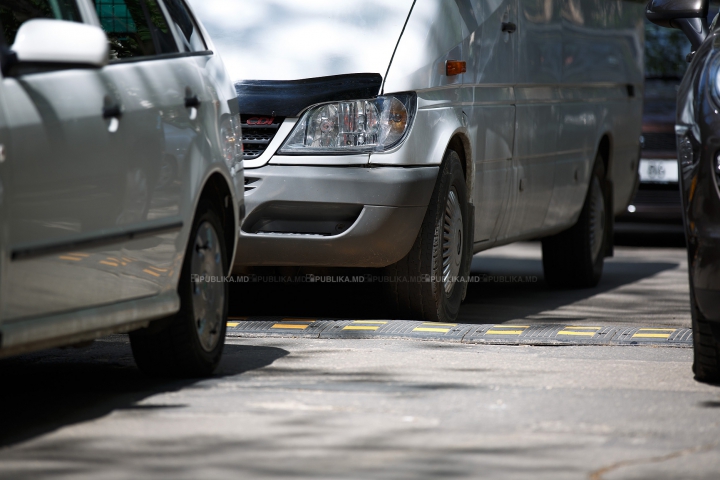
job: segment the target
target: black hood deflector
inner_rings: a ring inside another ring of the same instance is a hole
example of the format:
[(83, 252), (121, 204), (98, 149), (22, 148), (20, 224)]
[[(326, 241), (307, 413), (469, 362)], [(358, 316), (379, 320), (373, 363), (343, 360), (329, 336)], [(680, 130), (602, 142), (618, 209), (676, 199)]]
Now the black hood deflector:
[(382, 82), (382, 75), (374, 73), (361, 73), (320, 77), (287, 81), (259, 80), (248, 80), (235, 83), (241, 113), (283, 117), (296, 117), (309, 106), (320, 103), (335, 101), (372, 98), (378, 95)]

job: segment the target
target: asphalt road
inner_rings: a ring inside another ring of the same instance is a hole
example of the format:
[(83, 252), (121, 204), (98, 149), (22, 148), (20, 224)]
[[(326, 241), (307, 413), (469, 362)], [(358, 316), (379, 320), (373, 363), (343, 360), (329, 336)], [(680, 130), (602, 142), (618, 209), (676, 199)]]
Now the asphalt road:
[[(266, 338), (228, 338), (225, 357), (215, 377), (197, 382), (147, 379), (135, 369), (125, 335), (108, 337), (82, 350), (53, 350), (0, 361), (0, 478), (329, 478), (424, 478), (671, 479), (720, 478), (720, 389), (694, 382), (691, 371), (692, 349), (662, 346), (538, 346), (484, 345), (408, 339), (323, 339), (288, 335)], [(588, 291), (552, 291), (543, 284), (537, 244), (523, 244), (480, 254), (473, 263), (473, 273), (486, 279), (471, 285), (459, 322), (466, 324), (508, 324), (617, 325), (679, 328), (689, 326), (685, 251), (676, 247), (620, 247), (608, 262), (602, 284)], [(235, 314), (356, 318), (377, 318), (382, 306), (373, 301), (374, 284), (351, 287), (279, 285), (259, 296), (257, 288), (234, 305)], [(537, 281), (499, 281), (514, 277), (538, 277)]]

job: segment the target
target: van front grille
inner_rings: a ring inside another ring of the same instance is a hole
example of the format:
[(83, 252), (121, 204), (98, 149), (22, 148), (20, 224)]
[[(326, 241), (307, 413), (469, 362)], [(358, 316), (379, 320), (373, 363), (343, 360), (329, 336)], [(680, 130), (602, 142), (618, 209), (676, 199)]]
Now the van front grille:
[(251, 160), (257, 158), (262, 155), (276, 134), (285, 117), (272, 117), (260, 115), (242, 114), (241, 120), (243, 151), (243, 160)]

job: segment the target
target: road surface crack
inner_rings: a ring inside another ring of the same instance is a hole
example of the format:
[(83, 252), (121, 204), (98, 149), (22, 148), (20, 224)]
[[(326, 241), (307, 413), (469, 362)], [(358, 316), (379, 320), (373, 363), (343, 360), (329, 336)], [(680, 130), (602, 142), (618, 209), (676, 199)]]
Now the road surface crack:
[(630, 466), (663, 462), (687, 455), (692, 454), (699, 453), (711, 450), (720, 444), (716, 441), (715, 443), (702, 445), (673, 452), (665, 455), (647, 458), (643, 458), (621, 461), (591, 472), (589, 476), (589, 480), (602, 480), (604, 475), (614, 470)]

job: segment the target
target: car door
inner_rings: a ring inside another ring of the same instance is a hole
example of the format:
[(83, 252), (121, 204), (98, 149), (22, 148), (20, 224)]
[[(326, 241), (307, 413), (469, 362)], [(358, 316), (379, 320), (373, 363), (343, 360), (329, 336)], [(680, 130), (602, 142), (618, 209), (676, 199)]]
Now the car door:
[(187, 183), (188, 172), (193, 166), (187, 154), (199, 142), (198, 117), (203, 109), (211, 108), (211, 102), (203, 104), (204, 88), (195, 64), (180, 47), (174, 25), (164, 4), (155, 0), (94, 0), (99, 20), (111, 43), (111, 61), (104, 69), (104, 74), (115, 87), (121, 113), (118, 119), (118, 133), (124, 144), (120, 162), (124, 184), (123, 208), (118, 222), (132, 229), (149, 233), (141, 239), (126, 245), (127, 256), (135, 263), (123, 266), (127, 274), (137, 275), (157, 284), (160, 293), (175, 291), (186, 246), (179, 244), (179, 233), (183, 227), (190, 228), (188, 217), (193, 207), (183, 193), (189, 191)]
[[(105, 105), (114, 101), (113, 87), (97, 68), (27, 70), (2, 79), (2, 94), (10, 135), (5, 156), (10, 179), (7, 194), (9, 260), (5, 268), (6, 278), (13, 278), (2, 286), (4, 319), (41, 315), (116, 301), (127, 293), (126, 288), (113, 272), (108, 272), (100, 262), (104, 256), (101, 251), (93, 248), (101, 245), (113, 249), (122, 233), (114, 221), (119, 208), (118, 197), (119, 188), (118, 146), (103, 111)], [(61, 3), (38, 1), (30, 12), (26, 4), (4, 4), (0, 9), (4, 37), (11, 45), (21, 23), (18, 19), (43, 18), (83, 21), (78, 5), (71, 1)]]
[(14, 139), (14, 205), (10, 231), (13, 251), (10, 273), (21, 280), (12, 283), (6, 316), (10, 318), (41, 315), (161, 294), (174, 292), (185, 248), (177, 242), (184, 223), (180, 207), (183, 185), (166, 160), (165, 121), (179, 121), (188, 125), (186, 136), (194, 136), (185, 102), (187, 77), (196, 78), (192, 68), (184, 68), (178, 56), (178, 46), (161, 5), (153, 0), (98, 0), (93, 4), (110, 42), (111, 63), (99, 70), (71, 70), (7, 80)]
[(178, 88), (184, 90), (184, 97), (167, 100), (174, 103), (173, 109), (178, 113), (164, 121), (166, 152), (170, 159), (178, 164), (178, 168), (186, 169), (195, 161), (199, 163), (211, 157), (207, 143), (198, 141), (202, 137), (197, 133), (204, 125), (217, 125), (217, 115), (215, 109), (218, 98), (212, 76), (217, 66), (209, 64), (218, 56), (209, 50), (196, 21), (183, 0), (163, 0), (171, 26), (176, 35), (182, 57), (172, 61)]

